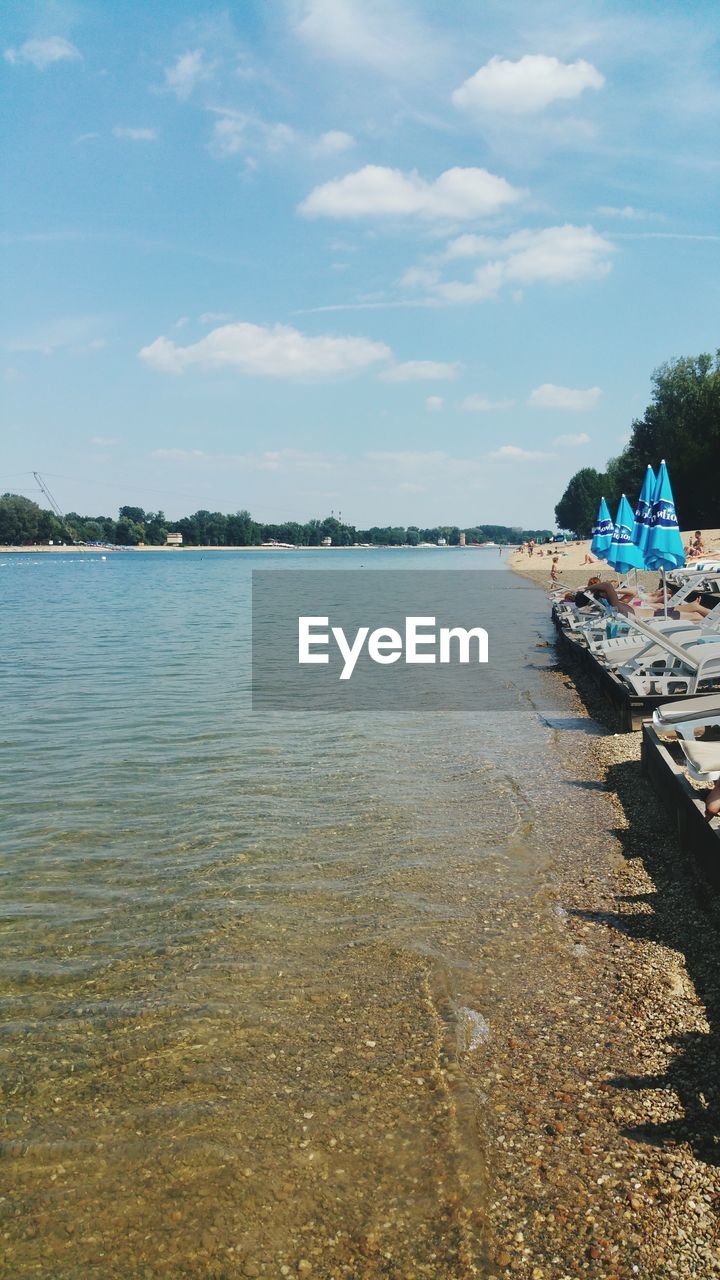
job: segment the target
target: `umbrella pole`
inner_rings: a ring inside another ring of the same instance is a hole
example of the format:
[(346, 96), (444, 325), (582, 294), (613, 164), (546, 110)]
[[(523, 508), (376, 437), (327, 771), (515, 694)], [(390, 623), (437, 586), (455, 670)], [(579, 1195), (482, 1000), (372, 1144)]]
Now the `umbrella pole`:
[(664, 565), (661, 571), (662, 575), (663, 593), (663, 604), (664, 616), (666, 619), (668, 615), (667, 610), (667, 595), (666, 572)]

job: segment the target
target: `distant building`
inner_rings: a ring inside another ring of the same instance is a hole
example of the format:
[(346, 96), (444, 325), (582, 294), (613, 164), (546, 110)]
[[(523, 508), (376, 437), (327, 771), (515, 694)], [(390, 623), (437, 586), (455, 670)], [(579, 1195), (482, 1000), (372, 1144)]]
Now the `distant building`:
[(183, 544), (183, 537), (181, 533), (169, 532), (166, 537), (166, 541), (165, 545), (169, 547), (181, 547)]
[(459, 537), (459, 547), (466, 547), (466, 535), (464, 531), (461, 531)]
[(325, 547), (330, 547), (332, 544), (332, 538), (329, 536), (327, 536), (322, 539), (321, 545)]
[(437, 540), (437, 545), (440, 546), (446, 546), (447, 542), (446, 538), (441, 536)]

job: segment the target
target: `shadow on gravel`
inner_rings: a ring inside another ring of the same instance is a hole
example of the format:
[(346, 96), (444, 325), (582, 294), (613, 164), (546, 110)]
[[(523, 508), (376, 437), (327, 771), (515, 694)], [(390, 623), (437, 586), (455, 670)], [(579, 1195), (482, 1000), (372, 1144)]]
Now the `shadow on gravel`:
[[(616, 1088), (630, 1090), (673, 1089), (684, 1110), (683, 1119), (668, 1123), (650, 1123), (623, 1129), (624, 1137), (657, 1146), (688, 1142), (698, 1159), (720, 1166), (720, 901), (699, 884), (692, 867), (669, 830), (665, 813), (649, 782), (643, 777), (639, 760), (610, 764), (604, 785), (618, 795), (628, 826), (614, 831), (626, 860), (641, 859), (656, 889), (651, 893), (618, 897), (617, 913), (576, 913), (639, 940), (652, 939), (683, 954), (688, 975), (705, 1009), (709, 1032), (695, 1032), (668, 1040), (675, 1053), (663, 1076), (618, 1077), (608, 1082)], [(585, 672), (572, 664), (559, 666), (569, 686), (574, 688), (592, 718), (613, 734), (618, 733), (614, 713)], [(632, 908), (643, 903), (646, 909), (640, 913)]]
[(556, 666), (551, 669), (563, 677), (567, 688), (574, 689), (590, 715), (597, 724), (607, 731), (614, 733), (618, 731), (617, 714), (609, 703), (600, 693), (597, 686), (585, 670), (569, 657), (556, 652)]
[[(650, 939), (683, 954), (688, 975), (703, 1005), (709, 1025), (708, 1033), (694, 1032), (668, 1039), (674, 1054), (666, 1072), (662, 1076), (616, 1077), (608, 1082), (616, 1088), (631, 1090), (673, 1089), (685, 1111), (682, 1119), (666, 1123), (649, 1123), (622, 1130), (625, 1137), (657, 1146), (688, 1142), (698, 1159), (720, 1166), (720, 907), (697, 882), (692, 868), (668, 831), (664, 814), (640, 768), (639, 760), (610, 765), (607, 774), (607, 787), (618, 795), (629, 825), (614, 831), (627, 859), (640, 858), (655, 886), (655, 892), (619, 897), (617, 913), (578, 913), (639, 940)], [(632, 909), (640, 903), (653, 909), (640, 913)]]

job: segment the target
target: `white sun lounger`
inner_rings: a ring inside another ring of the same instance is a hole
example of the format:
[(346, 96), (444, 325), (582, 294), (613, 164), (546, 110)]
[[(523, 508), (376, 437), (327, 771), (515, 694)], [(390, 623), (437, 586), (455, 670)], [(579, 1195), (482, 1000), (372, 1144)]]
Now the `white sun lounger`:
[(715, 636), (720, 639), (720, 601), (702, 621), (696, 623), (686, 618), (675, 619), (660, 617), (645, 620), (648, 628), (659, 637), (656, 642), (643, 639), (631, 628), (616, 637), (601, 638), (595, 633), (588, 632), (588, 647), (603, 664), (615, 667), (626, 661), (637, 659), (642, 665), (662, 656), (661, 638), (670, 638), (684, 646), (693, 635), (697, 640)]
[(686, 580), (687, 576), (697, 572), (701, 572), (715, 574), (720, 574), (720, 559), (703, 557), (703, 559), (687, 563), (684, 567), (670, 571), (667, 575), (667, 581), (673, 584), (682, 583)]
[(679, 744), (685, 756), (688, 772), (695, 780), (702, 783), (715, 782), (720, 778), (720, 741), (691, 741), (681, 740)]
[(690, 702), (683, 700), (665, 704), (655, 709), (653, 715), (653, 726), (658, 733), (675, 732), (680, 738), (695, 742), (695, 730), (706, 727), (720, 727), (720, 693), (695, 698)]
[[(714, 684), (720, 685), (720, 640), (712, 636), (701, 638), (694, 637), (683, 644), (680, 637), (673, 639), (668, 636), (657, 636), (650, 631), (649, 635), (660, 656), (642, 664), (637, 658), (629, 660), (618, 668), (616, 673), (639, 697), (659, 694), (669, 697), (674, 695), (693, 694), (711, 689)], [(639, 624), (633, 624), (647, 633), (648, 629)]]

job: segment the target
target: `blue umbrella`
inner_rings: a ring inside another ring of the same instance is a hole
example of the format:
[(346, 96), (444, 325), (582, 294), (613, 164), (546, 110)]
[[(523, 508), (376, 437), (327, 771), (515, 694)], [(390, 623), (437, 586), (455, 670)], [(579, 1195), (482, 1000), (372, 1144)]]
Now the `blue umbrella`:
[(633, 511), (624, 493), (620, 500), (610, 547), (606, 555), (607, 563), (621, 575), (626, 574), (630, 570), (644, 567), (644, 561), (642, 551), (632, 542), (632, 533), (634, 521)]
[(644, 554), (649, 534), (652, 506), (656, 483), (656, 477), (650, 464), (648, 464), (643, 483), (641, 492), (635, 512), (632, 539), (635, 544)]
[(646, 568), (665, 570), (682, 567), (685, 563), (685, 553), (680, 534), (673, 496), (665, 461), (661, 461), (651, 507), (650, 526), (644, 551)]
[(611, 545), (613, 533), (613, 523), (604, 496), (601, 500), (596, 521), (593, 531), (590, 549), (593, 554), (599, 558), (604, 559)]

